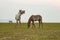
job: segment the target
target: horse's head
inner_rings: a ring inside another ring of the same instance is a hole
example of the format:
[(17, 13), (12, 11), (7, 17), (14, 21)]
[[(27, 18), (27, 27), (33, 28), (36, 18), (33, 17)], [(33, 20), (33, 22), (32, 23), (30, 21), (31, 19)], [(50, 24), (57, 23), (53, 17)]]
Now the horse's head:
[(18, 11), (22, 14), (21, 15), (25, 13), (25, 10), (20, 10)]

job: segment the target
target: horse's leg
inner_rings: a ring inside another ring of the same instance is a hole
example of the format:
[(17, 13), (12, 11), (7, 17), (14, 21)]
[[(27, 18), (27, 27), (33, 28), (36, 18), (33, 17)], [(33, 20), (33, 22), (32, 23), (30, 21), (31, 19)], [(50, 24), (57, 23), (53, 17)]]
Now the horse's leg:
[(15, 28), (18, 24), (18, 21), (16, 19), (16, 23)]
[(40, 19), (39, 21), (39, 29), (40, 27)]
[(21, 26), (21, 21), (19, 19), (19, 26)]
[(19, 24), (21, 24), (21, 20), (19, 20)]
[(41, 22), (41, 23), (42, 29), (43, 27), (42, 18), (40, 22)]
[(34, 21), (32, 21), (32, 28), (34, 26), (35, 27)]

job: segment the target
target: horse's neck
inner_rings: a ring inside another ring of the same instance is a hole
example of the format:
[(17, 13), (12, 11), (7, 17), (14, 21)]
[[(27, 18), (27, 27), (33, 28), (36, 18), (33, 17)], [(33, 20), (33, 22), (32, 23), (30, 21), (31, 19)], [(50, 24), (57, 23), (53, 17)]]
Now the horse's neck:
[(29, 25), (31, 23), (31, 19), (29, 19), (28, 21)]

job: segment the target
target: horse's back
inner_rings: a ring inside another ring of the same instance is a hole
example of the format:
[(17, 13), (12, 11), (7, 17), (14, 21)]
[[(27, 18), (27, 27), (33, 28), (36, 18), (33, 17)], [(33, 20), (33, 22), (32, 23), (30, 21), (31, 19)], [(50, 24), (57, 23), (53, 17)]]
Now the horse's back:
[(32, 15), (31, 17), (39, 18), (43, 17), (40, 15)]
[(42, 18), (41, 15), (33, 15), (29, 18), (36, 21)]

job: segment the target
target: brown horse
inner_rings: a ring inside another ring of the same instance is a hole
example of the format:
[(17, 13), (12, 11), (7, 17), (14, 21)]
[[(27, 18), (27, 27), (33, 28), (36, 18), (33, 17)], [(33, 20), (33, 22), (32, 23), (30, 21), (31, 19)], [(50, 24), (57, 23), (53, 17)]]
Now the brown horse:
[(28, 29), (30, 26), (31, 21), (32, 22), (32, 26), (36, 27), (35, 26), (34, 21), (38, 21), (39, 23), (39, 28), (40, 26), (40, 22), (43, 27), (42, 20), (42, 16), (40, 15), (33, 15), (31, 16), (30, 17), (28, 21)]

